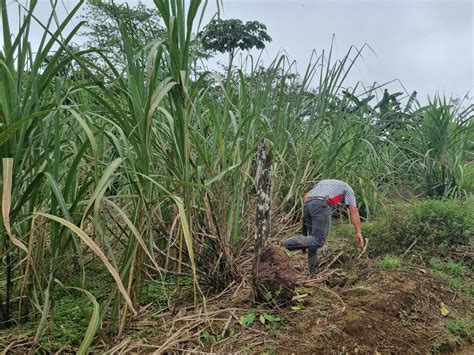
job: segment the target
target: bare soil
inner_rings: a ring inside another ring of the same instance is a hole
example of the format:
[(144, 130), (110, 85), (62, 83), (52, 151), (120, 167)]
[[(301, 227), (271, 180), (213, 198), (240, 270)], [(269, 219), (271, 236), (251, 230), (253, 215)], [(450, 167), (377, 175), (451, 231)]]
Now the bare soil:
[[(437, 337), (445, 335), (443, 324), (445, 320), (440, 311), (442, 301), (453, 312), (462, 312), (465, 307), (473, 307), (468, 302), (449, 290), (442, 282), (432, 275), (423, 272), (415, 268), (407, 271), (370, 269), (365, 275), (355, 280), (348, 278), (344, 285), (330, 288), (325, 292), (313, 292), (303, 303), (307, 306), (302, 314), (295, 314), (295, 325), (300, 324), (288, 334), (282, 336), (283, 341), (278, 341), (277, 349), (284, 351), (297, 347), (299, 351), (368, 352), (388, 352), (403, 353), (407, 352), (454, 351), (460, 344), (448, 342), (436, 344)], [(339, 303), (334, 303), (338, 297)]]

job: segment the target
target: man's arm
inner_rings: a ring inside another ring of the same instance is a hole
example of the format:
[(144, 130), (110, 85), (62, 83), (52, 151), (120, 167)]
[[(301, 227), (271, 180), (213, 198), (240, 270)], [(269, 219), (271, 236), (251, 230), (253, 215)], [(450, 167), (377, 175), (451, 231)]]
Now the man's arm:
[(361, 226), (361, 222), (358, 208), (356, 206), (350, 205), (349, 204), (349, 209), (351, 222), (353, 225), (356, 231), (356, 238), (360, 246), (363, 247), (364, 245), (364, 239), (362, 235)]

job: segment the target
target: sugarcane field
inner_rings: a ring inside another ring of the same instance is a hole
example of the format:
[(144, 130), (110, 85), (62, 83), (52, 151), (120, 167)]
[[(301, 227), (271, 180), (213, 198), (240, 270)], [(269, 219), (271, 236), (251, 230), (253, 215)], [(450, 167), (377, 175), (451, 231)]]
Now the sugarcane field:
[(1, 208), (0, 229), (0, 354), (301, 354), (474, 354), (474, 3), (469, 0), (356, 1), (342, 0), (1, 0), (0, 93)]

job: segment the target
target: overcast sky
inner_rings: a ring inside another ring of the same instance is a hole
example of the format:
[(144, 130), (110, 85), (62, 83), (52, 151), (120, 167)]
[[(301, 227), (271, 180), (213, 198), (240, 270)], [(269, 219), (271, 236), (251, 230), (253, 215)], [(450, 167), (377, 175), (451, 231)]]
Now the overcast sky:
[[(358, 47), (367, 44), (372, 48), (375, 54), (368, 50), (351, 74), (348, 85), (352, 86), (360, 79), (366, 86), (376, 82), (381, 83), (399, 79), (408, 92), (417, 90), (421, 97), (432, 96), (436, 93), (459, 96), (471, 91), (471, 97), (474, 93), (474, 0), (363, 0), (223, 0), (224, 6), (221, 16), (225, 18), (239, 18), (243, 20), (258, 20), (266, 25), (273, 39), (264, 52), (263, 58), (267, 63), (282, 50), (297, 62), (300, 72), (304, 70), (313, 49), (319, 52), (330, 47), (332, 35), (335, 34), (335, 52), (340, 57), (344, 55), (352, 44)], [(51, 9), (48, 0), (39, 0), (38, 13), (43, 19)], [(67, 11), (77, 2), (73, 0), (62, 0), (59, 18), (64, 17)], [(209, 0), (205, 19), (209, 20), (216, 10), (215, 0)], [(400, 84), (395, 83), (390, 86), (391, 91), (402, 89)], [(220, 55), (217, 60), (226, 63), (226, 58)], [(141, 1), (152, 7), (153, 1)], [(38, 39), (33, 31), (32, 42)], [(128, 1), (131, 6), (138, 1)]]

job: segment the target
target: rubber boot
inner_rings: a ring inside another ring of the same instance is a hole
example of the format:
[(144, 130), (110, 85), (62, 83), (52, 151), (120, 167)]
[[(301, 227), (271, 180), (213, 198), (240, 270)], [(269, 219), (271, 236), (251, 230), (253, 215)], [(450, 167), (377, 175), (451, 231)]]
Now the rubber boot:
[(318, 254), (317, 256), (318, 249), (316, 248), (310, 247), (312, 248), (308, 248), (308, 264), (309, 272), (310, 276), (314, 276), (316, 273), (318, 269)]

